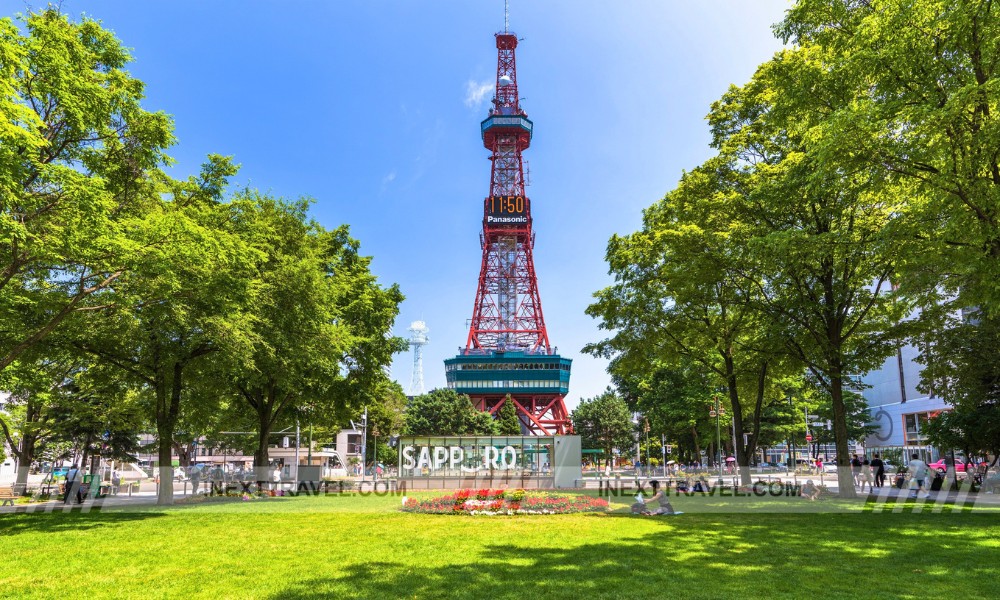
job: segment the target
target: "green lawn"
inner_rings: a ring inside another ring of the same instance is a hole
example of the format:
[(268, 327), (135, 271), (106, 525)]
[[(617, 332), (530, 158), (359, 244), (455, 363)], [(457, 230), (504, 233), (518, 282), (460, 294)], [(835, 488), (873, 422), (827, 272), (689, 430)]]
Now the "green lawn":
[[(574, 598), (644, 598), (673, 596), (690, 598), (773, 597), (997, 598), (1000, 594), (1000, 521), (996, 513), (871, 513), (827, 499), (824, 509), (841, 508), (841, 512), (797, 513), (768, 512), (767, 500), (749, 512), (724, 512), (725, 500), (679, 499), (674, 506), (691, 512), (677, 517), (634, 517), (628, 514), (509, 517), (436, 516), (400, 513), (398, 497), (333, 496), (200, 505), (163, 509), (0, 516), (0, 598), (48, 598), (71, 594), (76, 597), (157, 598)], [(793, 498), (789, 506), (815, 508), (817, 504)], [(711, 504), (717, 512), (700, 512)]]

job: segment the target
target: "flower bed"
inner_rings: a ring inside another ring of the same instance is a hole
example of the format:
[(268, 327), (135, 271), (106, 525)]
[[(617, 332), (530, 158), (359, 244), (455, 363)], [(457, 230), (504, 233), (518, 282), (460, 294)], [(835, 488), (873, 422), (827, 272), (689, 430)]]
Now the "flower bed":
[(402, 511), (429, 514), (509, 515), (564, 514), (584, 512), (605, 512), (608, 508), (607, 500), (590, 496), (516, 490), (489, 489), (473, 490), (465, 489), (449, 495), (427, 499), (406, 498)]

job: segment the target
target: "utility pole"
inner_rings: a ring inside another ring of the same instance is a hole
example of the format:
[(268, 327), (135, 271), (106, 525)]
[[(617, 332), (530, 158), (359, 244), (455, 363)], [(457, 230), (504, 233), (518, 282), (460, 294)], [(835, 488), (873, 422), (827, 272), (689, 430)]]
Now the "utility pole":
[(295, 460), (295, 475), (294, 477), (295, 489), (298, 489), (299, 476), (300, 454), (300, 431), (299, 422), (297, 418), (296, 423), (296, 437)]

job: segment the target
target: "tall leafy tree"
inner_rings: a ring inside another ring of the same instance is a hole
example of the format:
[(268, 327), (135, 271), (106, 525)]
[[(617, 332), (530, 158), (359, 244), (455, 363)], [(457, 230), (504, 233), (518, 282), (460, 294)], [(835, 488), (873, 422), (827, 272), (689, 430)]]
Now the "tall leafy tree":
[[(843, 126), (835, 117), (837, 108), (851, 102), (851, 93), (824, 69), (814, 46), (783, 51), (760, 67), (749, 84), (729, 91), (711, 110), (714, 144), (746, 180), (745, 192), (732, 197), (741, 227), (733, 234), (748, 251), (748, 260), (739, 262), (740, 284), (756, 290), (756, 301), (776, 325), (784, 325), (783, 339), (788, 352), (803, 363), (830, 395), (839, 466), (847, 466), (849, 433), (845, 388), (852, 374), (865, 372), (879, 365), (912, 329), (913, 322), (903, 320), (915, 305), (897, 293), (891, 284), (898, 265), (907, 259), (909, 249), (899, 223), (906, 198), (883, 193), (880, 175), (866, 165), (832, 156), (814, 141)], [(850, 496), (854, 489), (848, 468), (841, 468), (840, 493)]]
[(308, 201), (290, 203), (247, 191), (235, 203), (238, 208), (237, 227), (246, 242), (260, 253), (253, 284), (254, 296), (247, 312), (249, 346), (237, 345), (231, 379), (240, 398), (256, 417), (258, 440), (254, 465), (265, 468), (269, 463), (268, 446), (271, 433), (280, 420), (307, 407), (315, 414), (334, 413), (366, 394), (374, 398), (386, 378), (384, 371), (394, 352), (404, 348), (403, 342), (389, 334), (402, 297), (395, 286), (382, 288), (368, 269), (369, 259), (358, 254), (358, 242), (349, 237), (346, 226), (329, 232), (307, 217)]
[(960, 306), (977, 306), (994, 313), (1000, 305), (1000, 166), (1000, 43), (1000, 7), (992, 1), (918, 0), (882, 0), (876, 3), (847, 0), (799, 0), (776, 29), (782, 39), (810, 48), (810, 61), (840, 85), (847, 100), (830, 106), (829, 121), (836, 124), (811, 139), (818, 152), (868, 166), (873, 172), (866, 185), (877, 184), (909, 202), (897, 208), (912, 219), (913, 235), (924, 246), (902, 266), (907, 280), (930, 280), (959, 295)]
[[(231, 228), (236, 207), (222, 203), (222, 190), (235, 169), (227, 158), (212, 156), (199, 176), (184, 181), (162, 180), (166, 200), (158, 199), (144, 219), (142, 229), (132, 234), (144, 241), (145, 249), (132, 268), (109, 287), (106, 298), (115, 308), (100, 314), (75, 330), (75, 346), (120, 369), (122, 375), (150, 388), (153, 404), (151, 417), (156, 427), (160, 480), (172, 481), (171, 457), (185, 391), (185, 378), (192, 366), (225, 348), (247, 343), (245, 310), (252, 292), (252, 272), (248, 267), (258, 255)], [(159, 486), (159, 503), (172, 504), (172, 486)]]
[(750, 483), (749, 465), (756, 448), (761, 415), (766, 403), (778, 397), (770, 382), (795, 367), (782, 347), (773, 322), (760, 309), (759, 288), (745, 285), (732, 271), (748, 260), (748, 251), (734, 234), (741, 226), (732, 199), (745, 193), (745, 180), (725, 158), (716, 158), (683, 177), (675, 190), (644, 212), (642, 230), (624, 237), (614, 236), (608, 244), (607, 260), (617, 283), (595, 294), (597, 300), (586, 311), (602, 321), (600, 328), (614, 330), (614, 335), (583, 350), (612, 359), (611, 371), (627, 378), (629, 373), (638, 373), (640, 380), (650, 364), (672, 365), (684, 359), (715, 375), (716, 392), (724, 394), (737, 432), (735, 454), (745, 482)]
[(967, 458), (974, 456), (994, 456), (994, 465), (1000, 449), (1000, 367), (995, 360), (990, 359), (1000, 347), (1000, 318), (983, 311), (972, 311), (963, 316), (951, 319), (943, 330), (931, 332), (920, 358), (927, 365), (921, 374), (921, 388), (926, 392), (935, 394), (954, 406), (954, 410), (943, 413), (931, 420), (928, 434), (931, 441), (943, 449), (958, 449), (964, 451)]
[(54, 8), (26, 14), (22, 30), (9, 18), (0, 19), (0, 371), (59, 328), (68, 317), (108, 305), (104, 293), (129, 267), (142, 243), (131, 236), (152, 192), (157, 169), (168, 160), (163, 150), (173, 142), (172, 127), (167, 115), (142, 109), (143, 84), (124, 69), (132, 58), (114, 35), (89, 18), (74, 23)]
[(598, 396), (588, 399), (583, 399), (571, 414), (574, 430), (581, 435), (583, 446), (603, 450), (606, 461), (610, 461), (616, 450), (628, 451), (635, 443), (635, 430), (628, 407), (624, 400), (609, 388)]
[[(517, 415), (517, 412), (513, 402), (505, 401), (503, 405), (498, 412), (497, 417), (497, 433), (500, 435), (507, 435), (518, 436), (522, 434), (522, 424)], [(508, 395), (507, 397), (508, 401), (512, 397)]]
[[(52, 356), (53, 353), (39, 352), (41, 346), (36, 346), (33, 352), (23, 354), (0, 375), (3, 387), (8, 393), (0, 417), (0, 430), (17, 463), (17, 472), (15, 478), (15, 490), (24, 491), (30, 466), (37, 459), (39, 447), (57, 436), (58, 428), (55, 407), (66, 390), (66, 383), (71, 379), (73, 371), (79, 367), (69, 355)], [(47, 358), (37, 354), (51, 354)]]

